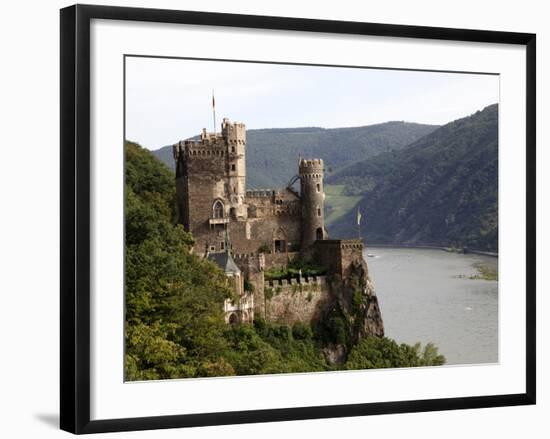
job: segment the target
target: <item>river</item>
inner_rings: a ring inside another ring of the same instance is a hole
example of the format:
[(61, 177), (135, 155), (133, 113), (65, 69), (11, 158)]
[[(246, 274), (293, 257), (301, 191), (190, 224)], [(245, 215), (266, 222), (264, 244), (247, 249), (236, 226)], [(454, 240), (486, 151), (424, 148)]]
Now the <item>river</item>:
[(481, 263), (496, 267), (499, 258), (481, 255), (452, 253), (441, 250), (405, 248), (385, 248), (369, 247), (364, 254), (378, 298), (384, 322), (386, 336), (408, 344), (433, 342), (447, 359), (447, 364), (498, 363), (498, 281), (472, 280), (470, 276), (478, 274), (474, 264)]

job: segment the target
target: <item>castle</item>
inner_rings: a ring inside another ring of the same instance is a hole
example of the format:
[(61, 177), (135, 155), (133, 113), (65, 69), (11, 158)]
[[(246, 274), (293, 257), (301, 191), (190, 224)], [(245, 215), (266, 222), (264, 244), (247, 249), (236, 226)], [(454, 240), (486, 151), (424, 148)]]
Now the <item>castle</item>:
[[(277, 189), (246, 190), (246, 130), (244, 124), (231, 122), (224, 117), (220, 133), (209, 133), (203, 129), (199, 140), (180, 141), (172, 147), (176, 166), (176, 184), (179, 218), (185, 229), (193, 234), (195, 241), (194, 251), (213, 261), (225, 271), (239, 300), (226, 300), (224, 307), (227, 323), (251, 322), (256, 314), (268, 320), (289, 323), (318, 320), (335, 304), (344, 308), (351, 303), (350, 290), (362, 288), (368, 310), (370, 322), (365, 321), (365, 330), (376, 335), (383, 335), (383, 326), (376, 296), (368, 278), (368, 270), (362, 255), (363, 245), (360, 240), (329, 240), (324, 221), (323, 159), (299, 159), (297, 174), (286, 187)], [(324, 269), (311, 275), (306, 269), (277, 280), (267, 275), (274, 269), (285, 269), (298, 258), (314, 262)], [(294, 187), (299, 180), (299, 190)]]

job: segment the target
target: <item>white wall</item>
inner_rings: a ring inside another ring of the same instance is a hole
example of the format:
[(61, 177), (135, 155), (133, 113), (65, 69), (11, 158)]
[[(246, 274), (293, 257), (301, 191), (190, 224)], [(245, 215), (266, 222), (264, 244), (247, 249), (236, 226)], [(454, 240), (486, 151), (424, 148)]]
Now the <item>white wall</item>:
[[(66, 434), (57, 430), (58, 406), (58, 292), (59, 272), (58, 253), (59, 168), (58, 159), (58, 63), (58, 9), (71, 3), (60, 1), (4, 2), (0, 21), (2, 65), (0, 69), (2, 140), (0, 164), (1, 209), (0, 264), (2, 276), (0, 319), (0, 405), (0, 432), (3, 437), (54, 437)], [(548, 189), (550, 177), (542, 174), (544, 164), (550, 165), (550, 153), (541, 147), (548, 139), (548, 129), (542, 122), (547, 119), (548, 85), (540, 79), (548, 75), (550, 30), (542, 1), (505, 2), (501, 1), (394, 1), (362, 2), (349, 0), (300, 2), (289, 0), (262, 2), (252, 0), (124, 1), (90, 1), (90, 3), (288, 16), (497, 30), (534, 32), (538, 34), (538, 98), (539, 240), (538, 271), (542, 274), (550, 259), (540, 250), (550, 244), (549, 233), (539, 226), (550, 220)], [(162, 438), (186, 436), (192, 438), (236, 437), (246, 438), (311, 437), (420, 437), (424, 438), (547, 437), (550, 428), (545, 417), (550, 410), (549, 381), (544, 374), (538, 373), (539, 404), (535, 407), (522, 407), (295, 422), (163, 431), (109, 435)], [(549, 323), (541, 318), (548, 305), (542, 293), (549, 288), (549, 281), (539, 276), (538, 286), (539, 346), (539, 372), (548, 367)]]

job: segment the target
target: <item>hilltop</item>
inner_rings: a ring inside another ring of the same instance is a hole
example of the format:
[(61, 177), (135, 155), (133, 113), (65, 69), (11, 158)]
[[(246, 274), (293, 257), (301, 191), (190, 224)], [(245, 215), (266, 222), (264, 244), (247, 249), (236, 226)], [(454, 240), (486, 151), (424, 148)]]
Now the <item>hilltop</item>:
[[(403, 149), (384, 153), (346, 168), (328, 177), (326, 181), (327, 185), (339, 185), (345, 195), (359, 197), (358, 205), (363, 215), (362, 235), (368, 242), (420, 244), (432, 244), (498, 251), (498, 105), (494, 104), (470, 116), (448, 123)], [(356, 208), (352, 209), (329, 225), (329, 233), (338, 236), (356, 236)]]
[[(317, 127), (262, 129), (247, 130), (247, 188), (271, 188), (284, 186), (295, 175), (299, 157), (323, 157), (326, 167), (326, 176), (357, 162), (385, 152), (399, 150), (437, 129), (438, 125), (427, 125), (398, 121), (359, 127), (326, 129)], [(151, 152), (171, 169), (175, 169), (171, 145)]]

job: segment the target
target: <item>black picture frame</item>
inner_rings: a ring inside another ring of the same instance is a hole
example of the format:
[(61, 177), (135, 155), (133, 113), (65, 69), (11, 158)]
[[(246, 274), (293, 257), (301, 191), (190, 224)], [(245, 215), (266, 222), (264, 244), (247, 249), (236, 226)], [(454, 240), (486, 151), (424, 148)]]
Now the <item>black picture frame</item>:
[[(121, 7), (76, 5), (60, 10), (60, 59), (61, 205), (60, 342), (60, 428), (77, 434), (152, 429), (341, 417), (536, 404), (535, 268), (536, 264), (535, 148), (536, 138), (536, 35), (528, 33), (520, 33), (321, 20)], [(526, 393), (503, 395), (308, 407), (144, 417), (123, 419), (90, 420), (90, 132), (90, 23), (92, 19), (120, 20), (314, 32), (510, 44), (526, 46), (526, 161), (527, 165), (526, 254)]]

